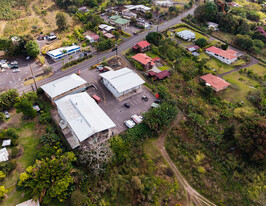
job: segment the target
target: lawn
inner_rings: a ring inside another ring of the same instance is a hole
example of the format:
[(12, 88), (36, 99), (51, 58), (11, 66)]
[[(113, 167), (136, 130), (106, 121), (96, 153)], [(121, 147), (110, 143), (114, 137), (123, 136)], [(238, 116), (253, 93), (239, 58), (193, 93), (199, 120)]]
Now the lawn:
[(163, 65), (165, 66), (158, 67), (161, 71), (166, 70), (171, 70), (171, 67), (167, 65)]
[(197, 32), (196, 31), (186, 27), (179, 27), (177, 28), (173, 31), (178, 32), (185, 30), (192, 30), (192, 32), (194, 32), (196, 36), (196, 39), (203, 38), (207, 39), (206, 40), (210, 39), (208, 37)]
[[(30, 197), (24, 194), (24, 192), (16, 190), (16, 186), (18, 178), (20, 173), (24, 172), (27, 167), (31, 165), (35, 162), (37, 156), (38, 148), (40, 145), (40, 138), (44, 131), (43, 127), (40, 125), (37, 126), (37, 118), (31, 121), (22, 122), (20, 114), (15, 114), (10, 118), (19, 118), (21, 119), (14, 124), (11, 124), (8, 126), (16, 128), (19, 136), (18, 142), (18, 146), (23, 153), (19, 157), (15, 158), (17, 162), (17, 168), (10, 173), (5, 179), (2, 183), (8, 190), (7, 197), (2, 201), (2, 205), (9, 206), (13, 206), (30, 198)], [(11, 153), (10, 149), (8, 153)]]
[(199, 58), (200, 60), (204, 58), (208, 60), (210, 59), (210, 55), (209, 57), (205, 52), (201, 52), (199, 56)]
[(149, 51), (145, 53), (147, 54), (146, 55), (152, 58), (153, 59), (159, 56), (155, 54), (150, 51)]
[(260, 76), (264, 76), (266, 73), (266, 67), (261, 64), (256, 64), (254, 65), (253, 65), (247, 68), (248, 70), (252, 70), (252, 71)]
[(258, 82), (249, 78), (245, 75), (238, 72), (233, 72), (229, 74), (224, 76), (223, 78), (228, 82), (231, 84), (230, 87), (220, 93), (219, 94), (221, 98), (233, 103), (238, 103), (236, 102), (244, 101), (244, 105), (251, 107), (252, 107), (252, 105), (246, 98), (248, 94), (249, 91), (253, 91), (256, 90), (255, 86), (260, 84)]
[(231, 64), (233, 67), (239, 67), (240, 66), (248, 64), (247, 63), (245, 60), (241, 59), (237, 61), (236, 61)]
[(220, 74), (230, 71), (234, 69), (233, 67), (224, 63), (223, 63), (217, 59), (213, 57), (211, 59), (207, 61), (206, 65), (211, 68), (215, 69), (218, 74)]

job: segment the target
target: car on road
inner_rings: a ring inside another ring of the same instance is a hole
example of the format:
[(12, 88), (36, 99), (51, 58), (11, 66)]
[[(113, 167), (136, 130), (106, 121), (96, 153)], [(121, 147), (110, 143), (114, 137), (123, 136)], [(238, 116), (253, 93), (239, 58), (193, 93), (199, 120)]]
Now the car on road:
[(8, 111), (4, 111), (4, 114), (7, 120), (8, 119), (10, 118), (10, 115)]
[(130, 108), (130, 104), (126, 103), (124, 103), (124, 107), (129, 108)]
[(143, 117), (141, 116), (139, 116), (135, 114), (136, 115), (132, 115), (131, 118), (136, 124), (139, 124), (143, 121)]
[(132, 120), (128, 120), (124, 121), (124, 123), (128, 128), (132, 128), (136, 125), (134, 121)]
[(15, 69), (14, 68), (13, 73), (17, 73), (21, 71), (20, 69)]
[(148, 97), (144, 95), (142, 95), (141, 98), (142, 100), (147, 101), (148, 101)]
[(12, 69), (16, 69), (20, 67), (17, 65), (10, 65), (11, 70)]

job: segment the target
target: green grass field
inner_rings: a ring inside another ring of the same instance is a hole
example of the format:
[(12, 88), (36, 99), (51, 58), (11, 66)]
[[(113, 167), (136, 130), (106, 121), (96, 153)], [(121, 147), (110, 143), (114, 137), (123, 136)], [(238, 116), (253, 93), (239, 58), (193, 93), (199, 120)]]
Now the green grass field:
[(246, 98), (248, 94), (249, 91), (253, 91), (256, 90), (255, 86), (260, 84), (258, 82), (249, 78), (245, 75), (238, 72), (233, 72), (229, 74), (224, 76), (223, 78), (228, 82), (232, 85), (231, 86), (225, 90), (220, 93), (221, 98), (233, 103), (237, 103), (241, 101), (244, 101), (244, 105), (251, 107), (252, 107), (252, 105)]
[(157, 57), (159, 56), (155, 54), (150, 51), (149, 51), (145, 53), (147, 54), (146, 55), (152, 58), (152, 59)]
[(206, 64), (207, 66), (216, 70), (218, 74), (220, 74), (230, 71), (234, 69), (233, 67), (224, 63), (223, 63), (217, 59), (213, 57), (209, 60), (208, 60)]
[(234, 35), (232, 34), (220, 31), (216, 31), (212, 33), (213, 35), (219, 38), (224, 40), (225, 41), (229, 43), (233, 43), (232, 42), (234, 38)]
[(163, 71), (164, 70), (170, 70), (171, 68), (171, 67), (167, 65), (163, 65), (165, 66), (159, 67), (158, 68)]
[(261, 64), (256, 64), (254, 65), (253, 65), (247, 68), (247, 69), (252, 70), (252, 71), (260, 76), (264, 76), (266, 73), (266, 67)]

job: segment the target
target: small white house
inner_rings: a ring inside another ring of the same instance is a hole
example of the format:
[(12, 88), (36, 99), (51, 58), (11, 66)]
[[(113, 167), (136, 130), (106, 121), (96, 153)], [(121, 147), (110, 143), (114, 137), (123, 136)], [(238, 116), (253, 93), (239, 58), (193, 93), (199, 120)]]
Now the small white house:
[(210, 29), (214, 31), (218, 31), (219, 29), (218, 28), (219, 24), (212, 22), (210, 22), (206, 23), (208, 24), (208, 29)]
[(136, 90), (140, 88), (142, 84), (146, 82), (133, 71), (128, 68), (122, 68), (122, 69), (115, 71), (111, 71), (104, 73), (100, 74), (100, 75), (103, 79), (103, 83), (110, 92), (117, 98)]
[(169, 7), (173, 6), (173, 2), (172, 2), (168, 0), (164, 1), (155, 1), (155, 5), (158, 6), (165, 7)]
[(224, 50), (218, 48), (214, 46), (212, 46), (206, 49), (206, 53), (216, 58), (222, 62), (227, 64), (231, 64), (232, 62), (236, 61), (238, 56), (237, 55), (238, 52), (234, 50), (230, 49)]
[(8, 161), (9, 157), (9, 154), (6, 148), (5, 147), (1, 149), (0, 152), (0, 162), (7, 161)]
[(177, 32), (176, 35), (183, 39), (187, 41), (190, 41), (194, 40), (196, 36), (195, 33), (191, 32), (193, 31), (187, 30), (182, 30), (184, 31)]

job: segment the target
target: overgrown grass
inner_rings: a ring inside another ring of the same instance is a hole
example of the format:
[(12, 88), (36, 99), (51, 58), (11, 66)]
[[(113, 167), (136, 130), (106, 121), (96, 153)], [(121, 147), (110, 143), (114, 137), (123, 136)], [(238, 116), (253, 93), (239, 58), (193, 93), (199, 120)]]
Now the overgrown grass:
[(159, 56), (153, 53), (151, 52), (153, 51), (149, 51), (145, 53), (147, 54), (146, 55), (152, 58), (152, 59), (157, 57)]
[(264, 76), (266, 73), (266, 65), (263, 66), (262, 64), (257, 64), (253, 65), (247, 68), (248, 70), (252, 70), (252, 71), (260, 76)]
[(219, 38), (224, 40), (225, 41), (229, 43), (233, 43), (232, 42), (234, 38), (234, 35), (232, 34), (220, 31), (216, 31), (211, 34)]
[(158, 68), (163, 71), (164, 70), (170, 70), (172, 68), (170, 66), (166, 65), (159, 67)]
[(225, 90), (220, 93), (221, 98), (233, 103), (237, 103), (241, 101), (244, 101), (244, 105), (246, 105), (252, 107), (252, 105), (246, 98), (248, 94), (249, 91), (253, 91), (256, 90), (255, 86), (260, 84), (258, 82), (249, 78), (245, 75), (238, 72), (233, 72), (229, 74), (224, 76), (223, 78), (231, 84), (231, 86)]

